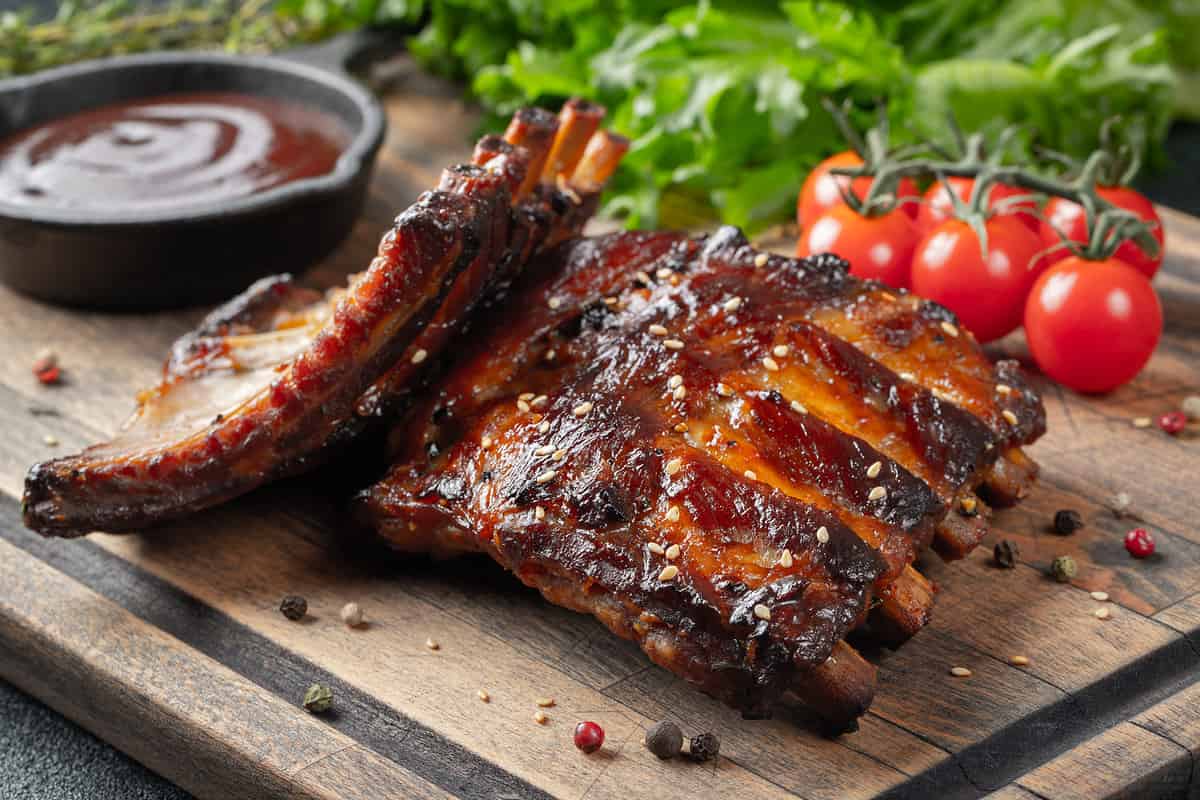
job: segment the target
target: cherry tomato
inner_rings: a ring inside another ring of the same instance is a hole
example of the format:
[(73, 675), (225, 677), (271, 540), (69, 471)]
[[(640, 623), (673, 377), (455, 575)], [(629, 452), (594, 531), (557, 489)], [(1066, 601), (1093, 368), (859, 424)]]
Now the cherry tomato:
[(982, 343), (997, 339), (1016, 329), (1021, 323), (1026, 298), (1037, 277), (1038, 264), (1042, 263), (1037, 256), (1042, 247), (1037, 235), (1011, 215), (997, 215), (986, 220), (987, 256), (985, 260), (978, 235), (968, 223), (957, 219), (949, 219), (931, 230), (917, 245), (912, 261), (912, 288), (915, 293), (947, 306)]
[(1037, 280), (1027, 302), (1024, 320), (1030, 351), (1038, 365), (1049, 377), (1080, 392), (1095, 393), (1110, 391), (1132, 379), (1148, 361), (1161, 336), (1163, 321), (1160, 303), (1147, 277), (1135, 268), (1116, 258), (1090, 262), (1072, 255), (1048, 269)]
[[(863, 165), (863, 159), (855, 152), (851, 150), (839, 153), (824, 160), (810, 172), (803, 185), (797, 201), (797, 222), (802, 227), (813, 223), (823, 212), (843, 201), (838, 184), (845, 186), (849, 178), (835, 176), (829, 173), (832, 168), (854, 168)], [(865, 197), (870, 187), (872, 178), (867, 177), (854, 178), (850, 186), (855, 195), (861, 199)], [(900, 181), (897, 194), (901, 197), (920, 197), (916, 184), (909, 177)], [(917, 212), (917, 203), (907, 203), (900, 207), (914, 219)]]
[(802, 234), (797, 244), (797, 256), (802, 257), (825, 252), (834, 253), (849, 261), (851, 274), (866, 279), (875, 279), (896, 288), (908, 288), (912, 252), (919, 238), (913, 222), (903, 210), (895, 209), (883, 215), (872, 217), (862, 216), (842, 202), (818, 216)]
[[(1164, 252), (1164, 236), (1162, 223), (1151, 202), (1137, 191), (1124, 187), (1101, 187), (1097, 190), (1100, 196), (1117, 206), (1133, 212), (1140, 218), (1154, 224), (1153, 235), (1159, 245), (1159, 253), (1154, 257), (1148, 256), (1136, 242), (1128, 241), (1121, 244), (1113, 255), (1137, 269), (1149, 278), (1153, 277), (1161, 265)], [(1046, 247), (1058, 244), (1061, 240), (1054, 228), (1065, 234), (1069, 240), (1081, 244), (1086, 244), (1088, 240), (1088, 225), (1083, 207), (1071, 201), (1061, 198), (1051, 198), (1045, 209), (1046, 222), (1041, 223), (1040, 232)], [(1067, 248), (1058, 248), (1048, 255), (1049, 263), (1055, 263), (1071, 255)]]
[[(974, 184), (974, 178), (951, 176), (945, 182), (937, 181), (926, 190), (916, 218), (919, 231), (927, 232), (954, 215), (954, 208), (950, 194), (950, 189), (964, 204), (970, 199)], [(1033, 197), (1001, 206), (1003, 214), (1012, 214), (1032, 230), (1038, 231), (1040, 222), (1036, 214), (1037, 204)], [(1027, 190), (1003, 184), (994, 184), (988, 192), (987, 207), (993, 210), (1001, 200), (1017, 196), (1030, 194)]]

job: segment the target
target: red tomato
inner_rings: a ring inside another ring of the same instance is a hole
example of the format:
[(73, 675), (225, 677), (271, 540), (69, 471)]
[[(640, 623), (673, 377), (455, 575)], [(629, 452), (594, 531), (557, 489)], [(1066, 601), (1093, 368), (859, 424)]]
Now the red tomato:
[[(923, 232), (928, 232), (942, 222), (954, 216), (954, 209), (947, 183), (957, 197), (965, 203), (970, 199), (974, 184), (974, 178), (956, 177), (947, 177), (946, 182), (937, 181), (926, 190), (916, 216), (918, 228)], [(1004, 205), (1003, 214), (1012, 213), (1032, 230), (1039, 230), (1040, 221), (1035, 214), (1037, 207), (1036, 200), (1030, 199)], [(1031, 194), (1026, 190), (1003, 184), (994, 184), (989, 191), (987, 206), (991, 210), (1001, 201), (1014, 196)]]
[(1163, 325), (1161, 306), (1148, 278), (1135, 268), (1116, 258), (1090, 262), (1071, 255), (1040, 275), (1028, 299), (1024, 320), (1030, 350), (1039, 367), (1051, 378), (1077, 391), (1094, 393), (1110, 391), (1132, 379), (1148, 361), (1160, 338)]
[[(1149, 200), (1136, 191), (1125, 187), (1099, 187), (1098, 192), (1100, 196), (1117, 206), (1131, 211), (1143, 220), (1154, 223), (1153, 235), (1159, 245), (1159, 253), (1153, 258), (1146, 254), (1136, 242), (1128, 241), (1121, 244), (1113, 255), (1137, 269), (1149, 278), (1153, 277), (1161, 265), (1164, 252), (1164, 235), (1161, 221)], [(1085, 245), (1088, 240), (1088, 226), (1083, 207), (1071, 201), (1057, 197), (1051, 199), (1045, 208), (1046, 222), (1041, 223), (1040, 232), (1046, 247), (1057, 244), (1061, 241), (1054, 228), (1060, 230), (1071, 241)], [(1071, 255), (1068, 249), (1064, 247), (1054, 250), (1048, 257), (1049, 263), (1055, 263)]]
[[(863, 165), (863, 159), (853, 150), (839, 153), (824, 160), (810, 172), (803, 185), (797, 201), (797, 222), (802, 227), (813, 222), (824, 212), (843, 201), (838, 187), (847, 185), (848, 178), (832, 175), (829, 171), (834, 168), (854, 168)], [(855, 195), (861, 199), (865, 197), (873, 180), (867, 176), (854, 179), (850, 185)], [(915, 183), (910, 178), (903, 178), (899, 184), (898, 193), (900, 197), (916, 197), (920, 195)], [(915, 218), (918, 204), (909, 202), (901, 206), (910, 217)]]
[(797, 244), (797, 258), (825, 252), (834, 253), (849, 261), (851, 274), (866, 279), (874, 279), (896, 288), (908, 288), (911, 256), (919, 237), (911, 219), (900, 208), (876, 217), (862, 216), (842, 202), (818, 216), (802, 234)]
[(1021, 323), (1026, 298), (1037, 277), (1038, 264), (1044, 263), (1036, 257), (1042, 247), (1039, 237), (1012, 215), (997, 215), (985, 221), (988, 253), (984, 259), (978, 235), (967, 222), (955, 219), (946, 220), (928, 233), (917, 246), (912, 258), (912, 288), (916, 294), (940, 303), (955, 312), (964, 326), (982, 342), (997, 339), (1016, 329)]

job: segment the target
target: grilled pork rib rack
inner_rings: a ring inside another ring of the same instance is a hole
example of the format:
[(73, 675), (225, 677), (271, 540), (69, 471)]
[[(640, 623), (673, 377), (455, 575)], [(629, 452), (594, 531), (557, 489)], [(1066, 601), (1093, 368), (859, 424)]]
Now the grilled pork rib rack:
[(934, 591), (911, 563), (930, 542), (947, 559), (964, 556), (983, 536), (988, 508), (976, 491), (1001, 504), (1023, 495), (1035, 470), (1019, 448), (1044, 432), (1044, 410), (1011, 361), (993, 366), (944, 308), (852, 278), (836, 257), (800, 261), (757, 253), (734, 228), (704, 238), (665, 233), (631, 233), (570, 241), (533, 264), (510, 299), (476, 330), (477, 344), (394, 429), (395, 464), (386, 478), (361, 496), (357, 510), (397, 549), (441, 553), (483, 550), (552, 602), (595, 616), (618, 635), (637, 641), (652, 660), (753, 716), (766, 714), (782, 693), (794, 692), (837, 729), (851, 726), (873, 697), (874, 668), (841, 639), (864, 623), (896, 644), (926, 623)]
[[(617, 634), (637, 642), (652, 660), (751, 716), (765, 716), (783, 695), (799, 697), (837, 730), (850, 728), (872, 700), (876, 671), (843, 638), (860, 627), (894, 647), (927, 623), (935, 590), (912, 564), (927, 545), (949, 559), (965, 556), (985, 534), (989, 506), (1014, 502), (1026, 492), (1037, 470), (1020, 448), (1044, 432), (1044, 410), (1012, 361), (992, 365), (945, 308), (850, 277), (845, 263), (832, 256), (799, 261), (756, 252), (734, 228), (696, 239), (673, 233), (625, 233), (590, 240), (578, 237), (628, 142), (598, 129), (603, 109), (574, 100), (558, 116), (534, 109), (517, 113), (504, 136), (481, 139), (470, 163), (447, 169), (439, 186), (398, 217), (367, 271), (326, 294), (296, 286), (287, 276), (265, 279), (220, 308), (174, 346), (159, 385), (140, 396), (134, 418), (114, 441), (30, 469), (24, 503), (26, 525), (49, 535), (136, 530), (213, 505), (337, 455), (352, 439), (386, 438), (392, 465), (384, 478), (356, 499), (353, 510), (397, 549), (441, 555), (484, 551), (552, 602), (593, 615)], [(453, 341), (456, 360), (438, 357)]]
[(159, 385), (140, 394), (135, 413), (118, 438), (73, 456), (35, 465), (27, 475), (24, 510), (26, 525), (45, 534), (72, 536), (94, 530), (133, 531), (226, 501), (271, 480), (309, 468), (382, 416), (414, 385), (477, 304), (515, 276), (533, 253), (579, 232), (594, 210), (600, 191), (629, 145), (622, 138), (597, 129), (604, 109), (582, 101), (571, 101), (558, 116), (536, 108), (517, 112), (504, 136), (480, 140), (471, 163), (446, 169), (437, 190), (423, 194), (386, 233), (369, 268), (346, 287), (323, 294), (295, 285), (287, 275), (265, 279), (219, 309), (174, 345)]

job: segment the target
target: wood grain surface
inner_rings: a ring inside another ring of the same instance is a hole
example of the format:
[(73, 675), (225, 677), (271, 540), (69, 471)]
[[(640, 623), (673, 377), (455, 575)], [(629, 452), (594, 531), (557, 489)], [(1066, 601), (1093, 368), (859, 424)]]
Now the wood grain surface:
[[(993, 537), (970, 558), (949, 565), (927, 555), (921, 568), (941, 587), (932, 624), (900, 650), (870, 653), (880, 666), (879, 694), (857, 733), (825, 740), (802, 709), (782, 707), (774, 720), (750, 721), (691, 689), (589, 619), (549, 605), (484, 560), (441, 562), (391, 557), (349, 524), (337, 499), (338, 475), (320, 474), (265, 489), (229, 505), (144, 535), (47, 542), (20, 528), (18, 503), (24, 471), (34, 461), (79, 448), (113, 432), (131, 408), (134, 391), (152, 382), (170, 342), (193, 325), (203, 311), (117, 316), (55, 309), (0, 290), (0, 674), (202, 798), (367, 797), (765, 798), (970, 797), (1033, 798), (1178, 796), (1197, 789), (1194, 765), (1200, 743), (1200, 530), (1195, 509), (1200, 493), (1200, 437), (1172, 437), (1131, 423), (1176, 407), (1184, 396), (1200, 392), (1200, 221), (1166, 211), (1169, 261), (1158, 281), (1168, 327), (1155, 359), (1133, 383), (1104, 398), (1084, 398), (1041, 380), (1051, 432), (1030, 451), (1043, 467), (1042, 480), (1023, 506), (996, 515)], [(475, 117), (444, 85), (400, 68), (387, 95), (390, 126), (363, 219), (345, 244), (306, 279), (329, 286), (365, 266), (389, 220), (435, 180), (440, 168), (464, 157)], [(658, 761), (640, 745), (645, 727), (662, 718), (675, 719), (689, 734), (712, 729), (723, 743), (715, 765)], [(66, 378), (60, 387), (40, 387), (29, 371), (35, 353), (45, 346), (58, 351)], [(608, 736), (602, 753), (588, 758), (573, 749), (570, 732), (581, 718), (601, 722)], [(1139, 562), (1125, 555), (1120, 537), (1133, 523), (1151, 527), (1159, 543), (1156, 556)], [(335, 688), (335, 713), (317, 718), (298, 707), (305, 688), (318, 680)], [(1069, 538), (1053, 534), (1049, 523), (1059, 508), (1076, 508), (1088, 524)], [(991, 543), (1002, 536), (1020, 545), (1021, 561), (1012, 571), (991, 564)], [(279, 598), (291, 592), (307, 596), (312, 616), (297, 624), (278, 614)], [(1079, 561), (1078, 577), (1059, 585), (1044, 574), (1050, 560), (1065, 553)], [(351, 599), (363, 606), (370, 625), (358, 631), (341, 625), (337, 610)], [(1109, 510), (1116, 492), (1128, 492), (1137, 523)], [(553, 698), (546, 725), (534, 722), (538, 698)], [(1024, 358), (1023, 343), (1015, 336), (997, 349)], [(972, 669), (969, 679), (950, 676), (953, 665)], [(1112, 600), (1101, 604), (1088, 593), (1103, 590)]]

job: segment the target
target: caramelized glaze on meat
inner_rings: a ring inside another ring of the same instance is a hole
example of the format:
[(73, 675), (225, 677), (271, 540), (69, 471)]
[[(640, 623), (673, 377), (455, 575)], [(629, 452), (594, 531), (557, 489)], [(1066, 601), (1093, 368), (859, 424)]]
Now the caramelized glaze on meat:
[(751, 714), (765, 714), (781, 693), (792, 689), (843, 725), (864, 709), (870, 677), (839, 642), (879, 598), (897, 626), (910, 632), (925, 622), (933, 590), (910, 566), (920, 549), (959, 530), (945, 523), (950, 507), (985, 481), (1000, 454), (1038, 436), (1045, 424), (1040, 402), (1009, 365), (993, 366), (944, 309), (854, 279), (837, 259), (798, 261), (759, 254), (732, 228), (707, 237), (638, 232), (569, 242), (533, 265), (510, 298), (478, 327), (477, 343), (392, 433), (397, 462), (387, 477), (361, 497), (359, 510), (396, 548), (445, 552), (482, 549), (555, 602), (595, 614), (616, 633), (638, 641), (653, 660)]

